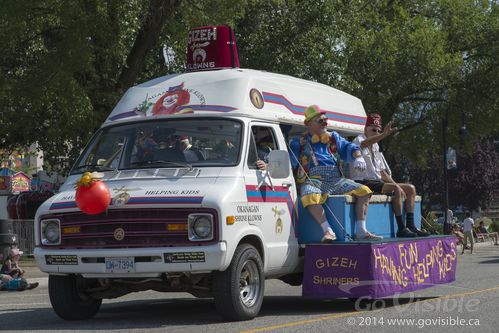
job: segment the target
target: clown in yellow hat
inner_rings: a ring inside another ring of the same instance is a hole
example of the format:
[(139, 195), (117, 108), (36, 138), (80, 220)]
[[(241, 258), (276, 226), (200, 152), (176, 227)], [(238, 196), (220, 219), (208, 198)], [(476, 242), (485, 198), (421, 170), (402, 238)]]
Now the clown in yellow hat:
[(318, 105), (311, 105), (304, 110), (304, 122), (308, 130), (300, 137), (294, 138), (290, 144), (291, 163), (300, 183), (299, 187), (302, 204), (309, 212), (321, 227), (324, 233), (321, 242), (330, 243), (336, 239), (336, 235), (327, 219), (322, 205), (326, 202), (329, 195), (342, 195), (347, 194), (355, 196), (356, 228), (354, 239), (359, 240), (378, 240), (382, 238), (369, 232), (366, 227), (366, 217), (368, 204), (372, 191), (366, 186), (355, 182), (349, 179), (343, 178), (337, 164), (336, 155), (346, 162), (352, 162), (356, 169), (365, 169), (366, 165), (358, 146), (348, 141), (335, 131), (327, 132), (328, 121), (327, 116), (327, 111), (322, 110)]

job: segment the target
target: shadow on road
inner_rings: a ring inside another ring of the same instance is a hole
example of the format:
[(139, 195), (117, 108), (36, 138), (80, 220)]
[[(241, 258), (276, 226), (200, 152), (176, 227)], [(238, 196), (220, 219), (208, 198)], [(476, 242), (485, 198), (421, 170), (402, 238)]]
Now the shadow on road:
[(488, 260), (480, 261), (479, 264), (495, 264), (499, 263), (499, 256), (495, 256), (497, 257), (485, 257), (488, 258), (495, 258), (493, 259)]
[[(144, 300), (105, 304), (94, 319), (83, 321), (65, 321), (56, 316), (51, 308), (42, 308), (3, 310), (2, 319), (0, 330), (15, 331), (31, 330), (35, 329), (40, 330), (83, 330), (140, 329), (207, 325), (214, 326), (225, 324), (222, 319), (217, 313), (213, 301), (209, 299), (189, 299)], [(297, 296), (268, 296), (264, 298), (264, 303), (259, 317), (270, 317), (296, 315), (327, 315), (355, 311), (355, 303), (347, 299), (321, 300), (307, 299)], [(384, 300), (385, 307), (410, 303), (416, 300), (409, 298), (388, 298)], [(360, 303), (361, 310), (366, 310), (370, 303)], [(417, 298), (421, 300), (426, 298)]]

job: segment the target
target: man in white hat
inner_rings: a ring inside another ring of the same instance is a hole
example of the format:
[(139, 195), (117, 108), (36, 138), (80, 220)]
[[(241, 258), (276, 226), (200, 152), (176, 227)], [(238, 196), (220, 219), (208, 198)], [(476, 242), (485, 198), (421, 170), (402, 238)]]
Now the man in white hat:
[[(366, 185), (376, 194), (393, 194), (392, 201), (392, 206), (398, 228), (396, 236), (403, 238), (410, 238), (418, 236), (430, 236), (427, 232), (417, 229), (414, 223), (414, 215), (416, 192), (414, 185), (403, 183), (397, 183), (392, 179), (390, 169), (382, 153), (379, 148), (378, 142), (392, 133), (396, 130), (390, 121), (382, 130), (382, 120), (380, 115), (375, 113), (369, 113), (367, 118), (364, 130), (364, 134), (359, 135), (352, 141), (358, 145), (366, 163), (366, 169), (360, 170), (352, 165), (350, 165), (350, 175), (352, 179), (359, 183)], [(405, 199), (406, 219), (405, 226), (402, 215), (402, 208)]]

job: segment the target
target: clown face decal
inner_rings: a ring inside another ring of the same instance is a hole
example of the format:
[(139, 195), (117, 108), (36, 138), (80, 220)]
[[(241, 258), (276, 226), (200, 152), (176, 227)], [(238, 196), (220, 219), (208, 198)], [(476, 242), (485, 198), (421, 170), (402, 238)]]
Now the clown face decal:
[(178, 86), (171, 87), (167, 93), (160, 97), (154, 105), (152, 111), (152, 115), (158, 115), (175, 114), (180, 112), (179, 106), (180, 107), (189, 103), (190, 99), (190, 95), (188, 91), (183, 89), (183, 83)]

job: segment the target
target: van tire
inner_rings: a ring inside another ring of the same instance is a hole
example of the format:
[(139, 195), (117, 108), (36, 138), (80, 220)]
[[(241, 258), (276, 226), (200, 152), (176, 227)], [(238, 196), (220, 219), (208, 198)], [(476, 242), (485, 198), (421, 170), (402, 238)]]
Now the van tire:
[(53, 309), (59, 317), (65, 320), (80, 320), (89, 319), (95, 316), (101, 305), (103, 299), (98, 299), (82, 294), (78, 287), (78, 277), (74, 275), (63, 276), (49, 275), (48, 284), (49, 296)]
[(249, 244), (242, 244), (237, 247), (229, 267), (224, 271), (219, 271), (214, 274), (214, 284), (213, 288), (216, 308), (225, 320), (232, 321), (239, 321), (252, 319), (258, 315), (263, 301), (265, 281), (263, 270), (263, 263), (259, 253), (255, 247)]

